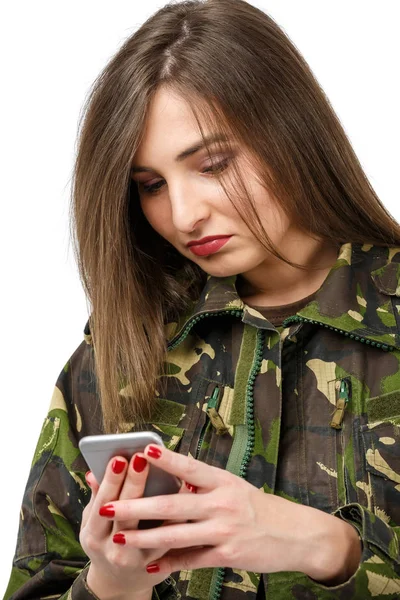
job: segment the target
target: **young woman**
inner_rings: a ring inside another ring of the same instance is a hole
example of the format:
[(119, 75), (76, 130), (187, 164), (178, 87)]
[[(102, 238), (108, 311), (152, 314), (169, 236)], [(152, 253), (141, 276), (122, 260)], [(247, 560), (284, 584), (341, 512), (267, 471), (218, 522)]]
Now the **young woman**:
[[(269, 16), (242, 0), (196, 0), (165, 5), (128, 39), (100, 76), (89, 98), (74, 174), (72, 225), (81, 277), (93, 308), (82, 341), (59, 375), (34, 456), (21, 511), (21, 523), (6, 599), (56, 598), (78, 600), (267, 599), (400, 598), (400, 444), (400, 228), (375, 195), (330, 104), (298, 51)], [(158, 431), (167, 448), (148, 447), (128, 460), (114, 456), (99, 486), (78, 450), (79, 439), (89, 434), (138, 430)], [(151, 463), (181, 478), (180, 493), (144, 499), (143, 490)], [(163, 519), (163, 525), (145, 530), (138, 528), (139, 519)]]

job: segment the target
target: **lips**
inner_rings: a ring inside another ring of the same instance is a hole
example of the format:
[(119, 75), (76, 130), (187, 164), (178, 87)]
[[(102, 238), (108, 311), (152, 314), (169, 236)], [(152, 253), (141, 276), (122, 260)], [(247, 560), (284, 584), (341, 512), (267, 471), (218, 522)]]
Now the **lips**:
[(226, 235), (216, 235), (214, 236), (207, 236), (199, 240), (195, 240), (188, 243), (187, 246), (190, 247), (194, 245), (199, 245), (216, 240), (226, 238), (232, 236)]
[(194, 254), (198, 256), (206, 256), (218, 252), (229, 240), (232, 236), (221, 235), (217, 236), (210, 236), (191, 242), (190, 241), (187, 245), (190, 251)]

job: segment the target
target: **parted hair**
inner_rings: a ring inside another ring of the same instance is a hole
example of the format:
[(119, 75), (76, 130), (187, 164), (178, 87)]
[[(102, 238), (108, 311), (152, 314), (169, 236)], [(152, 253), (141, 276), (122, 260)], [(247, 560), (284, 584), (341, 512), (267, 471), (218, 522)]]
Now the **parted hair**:
[[(296, 224), (310, 235), (337, 244), (348, 242), (391, 246), (400, 245), (400, 227), (383, 205), (371, 185), (332, 106), (300, 52), (271, 16), (243, 0), (189, 0), (168, 3), (149, 18), (124, 42), (93, 83), (84, 105), (78, 130), (77, 151), (72, 177), (70, 213), (71, 234), (80, 277), (90, 306), (90, 323), (94, 355), (94, 369), (102, 410), (105, 433), (120, 431), (122, 423), (142, 424), (150, 418), (158, 382), (164, 373), (166, 346), (165, 324), (175, 320), (197, 296), (206, 281), (206, 274), (153, 230), (142, 213), (136, 181), (131, 178), (131, 165), (142, 138), (151, 101), (159, 86), (165, 86), (188, 102), (203, 139), (205, 126), (211, 132), (219, 132), (251, 153), (260, 182)], [(290, 261), (272, 244), (254, 208), (253, 199), (233, 160), (229, 169), (235, 183), (235, 195), (227, 191), (225, 173), (219, 181), (238, 213), (267, 251), (291, 265), (305, 268)]]

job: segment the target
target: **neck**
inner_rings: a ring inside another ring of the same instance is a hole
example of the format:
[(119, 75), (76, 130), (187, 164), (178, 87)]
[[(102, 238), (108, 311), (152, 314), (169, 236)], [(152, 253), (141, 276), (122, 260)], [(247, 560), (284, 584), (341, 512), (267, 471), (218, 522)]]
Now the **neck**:
[(313, 270), (305, 270), (293, 267), (271, 255), (262, 263), (253, 269), (238, 276), (236, 286), (239, 295), (245, 303), (253, 304), (266, 307), (290, 304), (306, 297), (317, 291), (325, 280), (338, 255), (338, 247), (324, 241), (318, 241), (306, 236), (304, 240), (297, 237), (294, 244), (287, 243), (280, 251), (287, 259), (307, 267), (313, 267)]

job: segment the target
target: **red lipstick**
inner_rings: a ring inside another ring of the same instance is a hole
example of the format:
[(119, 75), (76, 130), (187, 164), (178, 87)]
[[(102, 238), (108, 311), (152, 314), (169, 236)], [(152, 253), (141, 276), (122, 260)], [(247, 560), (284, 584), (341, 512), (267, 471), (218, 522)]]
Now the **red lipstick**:
[(205, 256), (216, 253), (218, 251), (227, 243), (232, 236), (228, 235), (218, 235), (216, 236), (208, 236), (201, 239), (190, 242), (187, 245), (192, 253), (198, 256)]

